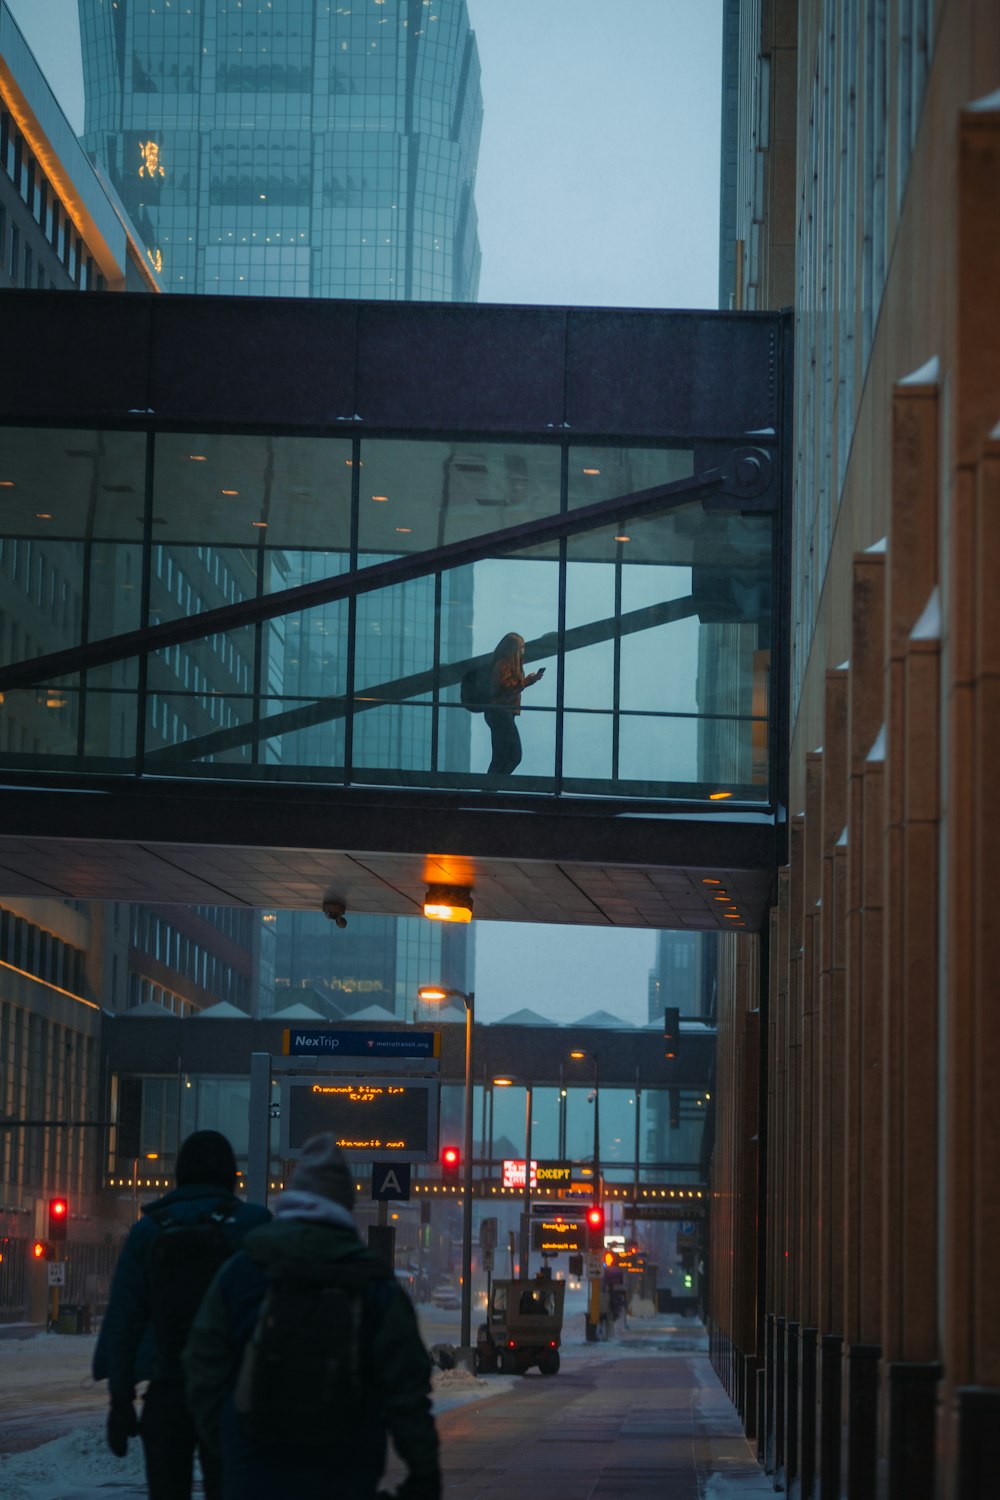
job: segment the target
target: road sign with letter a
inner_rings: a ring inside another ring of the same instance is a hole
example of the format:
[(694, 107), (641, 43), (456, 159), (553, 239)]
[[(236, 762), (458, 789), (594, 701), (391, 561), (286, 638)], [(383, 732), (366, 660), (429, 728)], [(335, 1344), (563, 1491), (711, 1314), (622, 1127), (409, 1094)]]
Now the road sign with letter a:
[(411, 1167), (409, 1163), (394, 1162), (372, 1163), (372, 1200), (395, 1200), (408, 1201), (410, 1197), (410, 1183)]

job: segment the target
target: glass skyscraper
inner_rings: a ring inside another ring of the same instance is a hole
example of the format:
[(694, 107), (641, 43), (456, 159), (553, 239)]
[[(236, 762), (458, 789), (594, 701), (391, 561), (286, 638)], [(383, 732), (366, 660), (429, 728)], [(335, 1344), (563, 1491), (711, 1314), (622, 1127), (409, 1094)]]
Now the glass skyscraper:
[[(151, 236), (147, 251), (166, 291), (232, 295), (467, 301), (476, 297), (480, 260), (473, 190), (482, 114), (478, 55), (464, 0), (373, 0), (343, 5), (310, 0), (79, 0), (86, 97), (84, 144), (116, 184), (125, 204)], [(262, 928), (260, 1007), (265, 1012), (297, 1000), (335, 1017), (375, 1005), (405, 1016), (420, 982), (438, 980), (467, 989), (473, 944), (467, 931), (445, 935), (433, 924), (357, 915), (343, 934), (318, 913), (277, 913)], [(431, 667), (436, 603), (425, 579), (401, 591), (391, 629), (382, 620), (358, 643), (358, 683), (378, 683)], [(266, 679), (273, 696), (335, 687), (328, 645), (344, 628), (336, 607), (293, 617), (268, 640)], [(255, 585), (240, 576), (240, 551), (171, 546), (160, 549), (153, 586), (170, 610), (183, 607), (173, 583), (208, 598), (214, 591), (205, 574), (227, 568), (239, 598)], [(390, 711), (363, 719), (355, 752), (371, 764), (420, 765), (427, 755), (416, 720)], [(179, 712), (187, 735), (203, 732), (177, 694), (185, 678), (216, 679), (221, 665), (196, 648), (180, 653), (165, 677), (152, 743), (166, 742)], [(269, 552), (260, 565), (287, 584), (321, 578), (345, 565), (338, 552), (309, 541), (299, 550)], [(295, 752), (318, 769), (341, 759), (337, 725), (317, 725), (302, 734)], [(438, 609), (455, 646), (467, 648), (471, 603), (448, 582)], [(455, 753), (467, 762), (469, 727), (464, 715), (454, 722)], [(282, 486), (281, 466), (262, 458), (278, 489)], [(205, 437), (206, 466), (211, 468), (211, 438)]]
[(348, 6), (313, 0), (79, 0), (86, 96), (84, 145), (105, 167), (137, 223), (150, 224), (155, 242), (146, 247), (168, 290), (228, 294), (469, 301), (476, 297), (480, 260), (473, 190), (482, 111), (477, 51), (464, 0), (357, 0)]

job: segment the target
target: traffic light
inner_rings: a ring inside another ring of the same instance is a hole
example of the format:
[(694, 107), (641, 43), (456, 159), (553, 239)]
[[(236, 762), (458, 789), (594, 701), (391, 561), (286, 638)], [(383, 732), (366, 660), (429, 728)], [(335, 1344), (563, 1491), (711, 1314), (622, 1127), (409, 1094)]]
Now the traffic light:
[(595, 1204), (588, 1209), (586, 1217), (588, 1250), (595, 1251), (602, 1251), (604, 1247), (604, 1235), (605, 1217), (603, 1207)]
[(442, 1178), (446, 1181), (457, 1181), (459, 1177), (461, 1161), (461, 1153), (458, 1147), (452, 1146), (444, 1146), (441, 1151), (440, 1161), (442, 1173)]
[(678, 1007), (666, 1007), (664, 1011), (664, 1055), (666, 1059), (676, 1060), (679, 1052), (680, 1022), (680, 1013)]
[(32, 1246), (32, 1255), (34, 1260), (38, 1261), (43, 1260), (48, 1261), (52, 1259), (53, 1252), (52, 1247), (48, 1242), (40, 1240), (35, 1240)]
[(604, 1264), (607, 1269), (613, 1269), (617, 1267), (619, 1263), (619, 1257), (618, 1253), (607, 1248), (604, 1253)]
[(69, 1206), (67, 1199), (60, 1197), (48, 1200), (48, 1237), (51, 1242), (58, 1242), (65, 1241), (67, 1237), (68, 1211)]

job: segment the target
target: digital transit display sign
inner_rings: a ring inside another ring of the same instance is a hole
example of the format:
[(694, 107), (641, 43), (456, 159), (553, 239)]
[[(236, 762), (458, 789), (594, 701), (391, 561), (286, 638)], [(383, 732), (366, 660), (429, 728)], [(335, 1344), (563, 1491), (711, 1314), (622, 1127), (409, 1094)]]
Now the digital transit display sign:
[(404, 1078), (341, 1077), (328, 1074), (320, 1077), (294, 1077), (283, 1081), (281, 1155), (295, 1158), (308, 1138), (323, 1132), (332, 1132), (347, 1157), (377, 1162), (396, 1161), (418, 1162), (436, 1160), (438, 1152), (438, 1082)]

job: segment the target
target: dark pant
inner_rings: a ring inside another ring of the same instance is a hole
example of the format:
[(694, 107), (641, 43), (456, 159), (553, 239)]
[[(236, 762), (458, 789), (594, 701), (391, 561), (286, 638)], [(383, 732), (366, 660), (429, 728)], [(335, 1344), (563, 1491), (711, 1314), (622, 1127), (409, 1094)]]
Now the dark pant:
[(206, 1500), (221, 1500), (221, 1471), (218, 1459), (200, 1449), (194, 1423), (184, 1404), (183, 1386), (178, 1382), (153, 1380), (148, 1387), (143, 1403), (140, 1421), (140, 1435), (143, 1447), (150, 1500), (190, 1500), (192, 1492), (194, 1452), (198, 1446)]
[(514, 714), (508, 710), (491, 708), (486, 710), (484, 716), (492, 736), (492, 758), (489, 768), (489, 774), (507, 775), (512, 773), (520, 763), (522, 756), (521, 743)]

